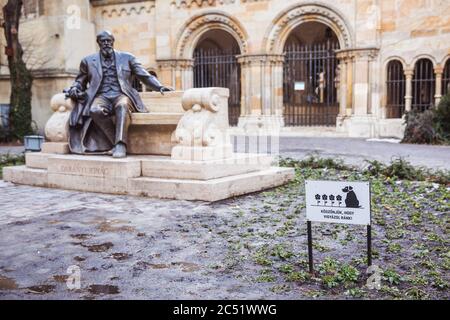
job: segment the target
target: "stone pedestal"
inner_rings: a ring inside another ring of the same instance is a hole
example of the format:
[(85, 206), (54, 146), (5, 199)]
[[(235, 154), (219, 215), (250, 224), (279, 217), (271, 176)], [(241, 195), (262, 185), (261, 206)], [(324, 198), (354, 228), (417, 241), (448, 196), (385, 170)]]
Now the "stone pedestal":
[(70, 150), (68, 142), (47, 142), (43, 143), (41, 148), (43, 153), (62, 154), (69, 154)]
[(245, 154), (236, 154), (225, 160), (197, 161), (189, 161), (173, 160), (169, 157), (159, 156), (130, 156), (124, 159), (116, 159), (106, 156), (59, 155), (39, 153), (28, 153), (26, 159), (26, 166), (4, 168), (4, 180), (13, 183), (44, 187), (90, 192), (140, 196), (165, 199), (211, 201), (217, 201), (278, 186), (287, 183), (295, 177), (294, 169), (271, 167), (273, 159), (267, 155)]
[[(295, 174), (294, 169), (273, 167), (273, 158), (266, 154), (233, 154), (230, 140), (228, 122), (228, 89), (220, 88), (189, 89), (182, 97), (180, 93), (168, 94), (168, 109), (163, 108), (164, 100), (159, 97), (158, 112), (143, 114), (133, 114), (129, 137), (129, 151), (140, 155), (130, 155), (124, 159), (117, 159), (107, 156), (84, 156), (67, 154), (67, 115), (58, 114), (52, 117), (47, 135), (52, 141), (45, 144), (42, 153), (26, 153), (26, 166), (4, 168), (4, 180), (19, 184), (81, 191), (184, 200), (217, 201), (282, 185), (293, 179)], [(59, 95), (55, 100), (56, 112), (68, 112), (70, 105), (64, 96)], [(148, 102), (151, 96), (147, 94), (144, 100)]]

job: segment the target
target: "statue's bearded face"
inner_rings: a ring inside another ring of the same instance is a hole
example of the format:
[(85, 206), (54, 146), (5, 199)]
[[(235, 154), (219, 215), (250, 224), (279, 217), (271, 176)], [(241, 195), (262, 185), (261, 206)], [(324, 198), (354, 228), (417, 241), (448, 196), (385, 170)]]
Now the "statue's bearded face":
[(100, 47), (101, 51), (102, 54), (106, 57), (111, 57), (114, 51), (114, 39), (110, 37), (105, 36), (98, 39), (98, 43)]

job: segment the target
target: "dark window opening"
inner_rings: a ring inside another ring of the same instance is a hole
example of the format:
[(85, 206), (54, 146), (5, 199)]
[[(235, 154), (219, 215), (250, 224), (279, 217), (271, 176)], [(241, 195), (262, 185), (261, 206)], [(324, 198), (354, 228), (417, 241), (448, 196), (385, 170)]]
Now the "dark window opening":
[(405, 111), (405, 95), (406, 81), (402, 63), (398, 60), (390, 61), (387, 67), (387, 79), (386, 83), (387, 89), (386, 114), (386, 118), (401, 118)]
[(412, 81), (412, 89), (413, 95), (412, 106), (412, 110), (422, 112), (428, 109), (433, 107), (434, 103), (435, 87), (435, 76), (433, 64), (429, 59), (424, 58), (417, 61), (415, 65), (414, 71), (414, 75)]
[(450, 94), (450, 58), (448, 59), (447, 60), (443, 71), (442, 82), (442, 94), (445, 95)]

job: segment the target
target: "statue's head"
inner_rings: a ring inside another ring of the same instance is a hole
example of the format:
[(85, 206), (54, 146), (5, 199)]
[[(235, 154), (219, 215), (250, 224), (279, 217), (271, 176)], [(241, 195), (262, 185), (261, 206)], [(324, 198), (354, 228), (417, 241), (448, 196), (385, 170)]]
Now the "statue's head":
[(97, 36), (97, 42), (100, 47), (101, 51), (101, 52), (104, 56), (108, 57), (112, 56), (112, 55), (114, 51), (114, 45), (115, 39), (112, 33), (108, 31), (101, 31)]

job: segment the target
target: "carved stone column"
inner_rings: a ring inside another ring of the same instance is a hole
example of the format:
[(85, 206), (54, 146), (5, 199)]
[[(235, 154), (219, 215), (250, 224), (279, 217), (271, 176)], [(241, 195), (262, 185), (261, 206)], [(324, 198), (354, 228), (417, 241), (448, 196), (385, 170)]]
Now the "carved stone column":
[(442, 66), (438, 65), (434, 69), (436, 77), (435, 94), (435, 106), (437, 107), (442, 97), (442, 82), (443, 70)]
[(359, 49), (351, 51), (354, 57), (355, 76), (354, 83), (354, 90), (353, 94), (354, 98), (353, 105), (354, 115), (359, 116), (365, 116), (371, 113), (371, 63), (378, 53), (378, 49)]
[(414, 74), (414, 70), (412, 68), (408, 68), (404, 71), (406, 82), (406, 87), (405, 92), (406, 90), (405, 97), (405, 112), (410, 112), (412, 108), (412, 98), (413, 100), (412, 91), (412, 79)]
[(371, 137), (376, 135), (375, 122), (376, 119), (372, 113), (372, 99), (373, 81), (375, 81), (373, 74), (373, 64), (379, 50), (376, 48), (355, 48), (337, 51), (337, 57), (340, 61), (341, 80), (340, 81), (340, 111), (337, 120), (337, 131), (346, 133), (351, 137)]
[(260, 54), (256, 55), (244, 55), (239, 57), (238, 61), (241, 65), (242, 107), (242, 111), (238, 126), (244, 129), (246, 133), (256, 133), (260, 130), (277, 130), (284, 125), (283, 116), (283, 71), (284, 55), (273, 55)]
[(194, 59), (165, 59), (163, 60), (157, 60), (158, 66), (158, 75), (162, 83), (167, 84), (177, 90), (185, 90), (189, 89), (193, 87), (193, 71)]
[(351, 95), (352, 87), (352, 60), (350, 56), (347, 51), (342, 51), (337, 53), (337, 57), (340, 61), (339, 66), (339, 74), (340, 78), (339, 89), (339, 117), (351, 116), (352, 100), (352, 93)]

